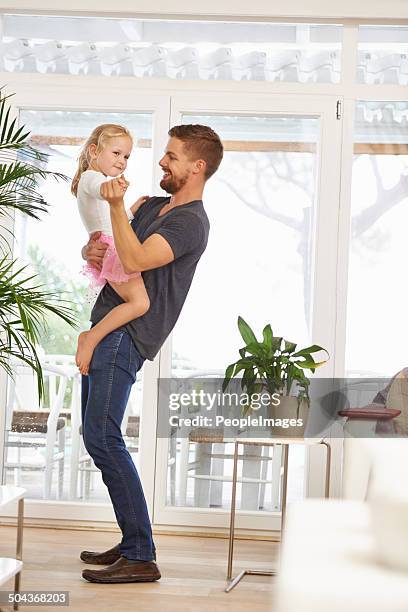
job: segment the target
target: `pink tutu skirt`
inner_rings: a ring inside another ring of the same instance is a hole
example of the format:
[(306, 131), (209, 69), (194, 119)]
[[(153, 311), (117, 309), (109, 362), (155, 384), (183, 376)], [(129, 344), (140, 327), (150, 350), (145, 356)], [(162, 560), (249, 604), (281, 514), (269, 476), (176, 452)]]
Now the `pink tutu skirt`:
[(90, 288), (101, 287), (107, 283), (105, 282), (124, 283), (130, 281), (128, 280), (140, 276), (139, 272), (129, 274), (125, 273), (121, 262), (115, 248), (113, 237), (102, 233), (99, 239), (100, 242), (105, 242), (108, 246), (102, 264), (102, 269), (99, 271), (93, 266), (89, 264), (84, 265), (82, 272), (90, 281)]

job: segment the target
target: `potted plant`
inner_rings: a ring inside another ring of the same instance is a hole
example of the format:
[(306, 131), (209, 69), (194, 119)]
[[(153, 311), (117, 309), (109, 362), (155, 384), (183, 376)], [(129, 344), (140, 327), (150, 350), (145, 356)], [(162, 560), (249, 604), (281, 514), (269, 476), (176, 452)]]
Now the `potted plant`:
[[(313, 373), (316, 369), (327, 362), (329, 355), (325, 349), (318, 345), (314, 345), (298, 350), (296, 343), (287, 340), (282, 337), (273, 335), (272, 326), (268, 324), (264, 327), (262, 340), (258, 340), (250, 326), (246, 323), (242, 317), (238, 317), (238, 327), (245, 344), (239, 351), (240, 358), (226, 368), (223, 384), (223, 392), (227, 389), (232, 379), (242, 372), (241, 388), (251, 399), (255, 393), (267, 393), (277, 400), (270, 403), (269, 415), (273, 420), (286, 418), (291, 419), (302, 420), (303, 426), (296, 427), (296, 435), (303, 435), (307, 420), (310, 406), (309, 391), (310, 380), (305, 373), (305, 369)], [(272, 429), (274, 435), (288, 435), (288, 428), (277, 426)], [(323, 351), (327, 354), (327, 358), (321, 361), (315, 361), (313, 354)], [(244, 408), (244, 415), (251, 410), (251, 400)]]

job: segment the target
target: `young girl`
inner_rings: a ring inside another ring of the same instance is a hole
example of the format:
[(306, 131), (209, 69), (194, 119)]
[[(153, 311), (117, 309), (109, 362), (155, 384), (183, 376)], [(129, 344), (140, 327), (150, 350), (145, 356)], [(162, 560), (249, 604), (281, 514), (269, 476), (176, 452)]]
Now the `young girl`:
[[(89, 366), (95, 347), (109, 333), (130, 321), (143, 315), (149, 308), (150, 302), (140, 273), (126, 274), (115, 249), (108, 202), (101, 198), (101, 187), (107, 181), (107, 177), (113, 177), (124, 193), (129, 185), (123, 176), (133, 145), (132, 137), (126, 128), (116, 124), (103, 124), (94, 129), (84, 146), (79, 158), (79, 165), (71, 186), (71, 191), (76, 197), (81, 218), (89, 235), (96, 231), (102, 231), (100, 241), (108, 245), (104, 258), (101, 271), (90, 265), (84, 266), (84, 272), (91, 280), (91, 285), (102, 287), (107, 281), (124, 301), (108, 313), (102, 320), (89, 330), (79, 335), (76, 357), (76, 363), (83, 376), (88, 374)], [(141, 204), (146, 200), (147, 196), (142, 196), (127, 212), (130, 221)]]

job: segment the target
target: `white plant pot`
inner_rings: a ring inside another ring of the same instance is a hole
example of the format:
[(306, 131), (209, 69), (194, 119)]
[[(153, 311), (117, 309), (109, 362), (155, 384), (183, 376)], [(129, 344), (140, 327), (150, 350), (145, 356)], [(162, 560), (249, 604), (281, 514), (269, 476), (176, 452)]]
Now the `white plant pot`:
[(297, 397), (293, 396), (286, 396), (281, 396), (279, 405), (273, 405), (269, 406), (268, 417), (273, 419), (274, 423), (271, 427), (272, 436), (287, 437), (304, 437), (306, 427), (309, 414), (309, 403), (307, 399), (303, 398), (299, 401)]

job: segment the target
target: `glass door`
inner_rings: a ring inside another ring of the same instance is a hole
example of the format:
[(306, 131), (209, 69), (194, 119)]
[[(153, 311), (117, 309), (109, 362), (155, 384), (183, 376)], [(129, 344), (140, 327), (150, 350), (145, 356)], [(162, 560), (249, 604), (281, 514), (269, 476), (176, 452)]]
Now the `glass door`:
[[(46, 389), (45, 401), (39, 407), (34, 378), (31, 371), (17, 363), (13, 365), (15, 372), (15, 381), (9, 381), (4, 440), (3, 482), (22, 486), (27, 489), (27, 516), (35, 516), (43, 499), (50, 503), (41, 505), (41, 515), (51, 518), (113, 520), (114, 515), (106, 488), (83, 444), (80, 411), (80, 380), (74, 360), (78, 330), (73, 329), (56, 318), (50, 318), (39, 350), (43, 366)], [(79, 109), (70, 95), (63, 104), (55, 89), (49, 99), (42, 90), (42, 100), (49, 100), (49, 105), (45, 108), (36, 103), (35, 95), (22, 95), (18, 108), (20, 122), (31, 132), (30, 139), (32, 145), (48, 155), (47, 170), (58, 172), (72, 178), (76, 170), (79, 151), (92, 129), (102, 123), (116, 123), (126, 125), (134, 136), (134, 146), (126, 174), (131, 184), (125, 199), (130, 204), (143, 194), (154, 194), (158, 185), (157, 162), (162, 153), (168, 130), (169, 98), (165, 96), (137, 96), (137, 104), (130, 92), (120, 98), (96, 92), (82, 98)], [(81, 248), (87, 241), (87, 235), (80, 220), (75, 199), (70, 192), (70, 183), (47, 178), (40, 187), (42, 195), (51, 206), (39, 221), (17, 214), (14, 225), (14, 255), (27, 269), (27, 273), (37, 274), (38, 281), (49, 289), (61, 292), (64, 299), (71, 301), (82, 329), (87, 329), (93, 297), (87, 296), (87, 281), (81, 273), (82, 264)], [(133, 388), (122, 428), (125, 441), (144, 482), (146, 496), (151, 510), (153, 498), (153, 474), (149, 472), (151, 461), (143, 461), (144, 448), (150, 449), (155, 440), (147, 437), (154, 435), (154, 428), (148, 424), (152, 410), (143, 411), (145, 383), (157, 365), (149, 364)], [(51, 420), (55, 428), (50, 431)]]
[[(318, 342), (334, 355), (334, 339), (337, 220), (339, 179), (341, 122), (336, 119), (336, 100), (325, 97), (292, 98), (276, 96), (238, 97), (222, 96), (199, 98), (185, 95), (172, 98), (172, 123), (199, 123), (209, 125), (222, 137), (225, 150), (224, 158), (219, 170), (209, 181), (204, 194), (204, 203), (211, 225), (208, 247), (199, 264), (193, 284), (174, 332), (162, 351), (160, 371), (161, 378), (209, 377), (222, 379), (227, 365), (236, 360), (241, 343), (237, 328), (237, 316), (242, 316), (259, 335), (268, 322), (275, 333), (304, 346)], [(225, 526), (231, 497), (232, 445), (212, 442), (193, 428), (185, 438), (173, 427), (170, 438), (158, 438), (157, 480), (154, 518), (156, 523)], [(258, 528), (278, 529), (280, 455), (265, 447), (256, 454), (252, 450), (241, 464), (239, 496), (241, 526), (251, 528), (254, 510), (259, 515)], [(307, 486), (307, 463), (302, 447), (290, 452), (289, 500), (301, 497)], [(328, 363), (325, 375), (330, 375), (335, 364)]]
[[(404, 101), (356, 100), (354, 128), (354, 150), (351, 197), (350, 246), (349, 258), (346, 343), (346, 375), (352, 377), (376, 377), (380, 379), (392, 376), (406, 367), (406, 352), (407, 329), (400, 323), (405, 319), (406, 305), (406, 295), (405, 276), (407, 248), (405, 230), (408, 218), (408, 136), (407, 131), (408, 103)], [(372, 333), (380, 325), (381, 333)], [(393, 316), (383, 315), (391, 311)]]

